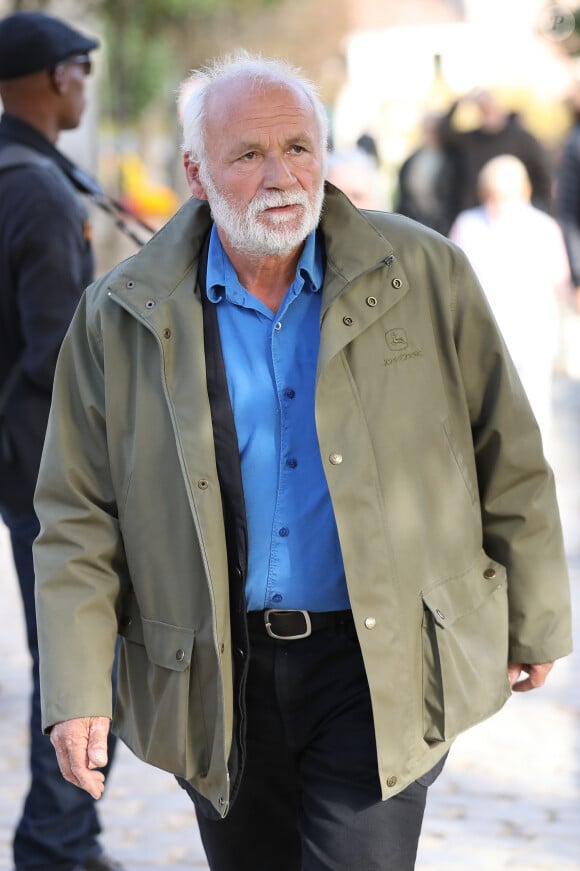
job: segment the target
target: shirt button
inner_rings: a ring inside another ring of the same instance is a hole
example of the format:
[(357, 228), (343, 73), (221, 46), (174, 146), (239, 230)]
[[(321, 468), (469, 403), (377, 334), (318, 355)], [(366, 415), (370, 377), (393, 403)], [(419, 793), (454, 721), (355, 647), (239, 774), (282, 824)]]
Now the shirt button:
[(272, 601), (278, 603), (279, 603), (283, 600), (283, 596), (281, 594), (277, 593), (272, 596)]
[(279, 536), (282, 537), (287, 537), (289, 534), (289, 530), (287, 527), (283, 527), (279, 529)]
[(386, 782), (388, 787), (393, 787), (397, 784), (397, 780), (398, 780), (396, 776), (389, 776)]
[(282, 328), (282, 324), (281, 322), (277, 322), (275, 325), (274, 329), (277, 331), (281, 330)]
[(287, 398), (292, 399), (295, 397), (295, 391), (291, 388), (287, 388), (284, 392), (284, 394)]
[(365, 622), (365, 627), (370, 630), (374, 629), (376, 625), (376, 619), (373, 617), (367, 617), (364, 622)]
[(343, 458), (341, 454), (337, 453), (334, 453), (330, 454), (329, 459), (330, 463), (334, 465), (338, 465), (342, 463), (343, 462)]
[(483, 573), (483, 577), (486, 579), (493, 579), (496, 577), (496, 573), (495, 569), (491, 568), (487, 568)]
[(297, 460), (293, 458), (287, 460), (287, 466), (291, 468), (296, 468), (298, 464)]

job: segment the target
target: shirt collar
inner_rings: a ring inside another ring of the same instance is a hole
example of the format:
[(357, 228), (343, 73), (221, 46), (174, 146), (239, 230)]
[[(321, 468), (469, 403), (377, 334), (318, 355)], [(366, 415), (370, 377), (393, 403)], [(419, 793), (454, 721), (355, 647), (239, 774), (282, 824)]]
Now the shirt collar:
[[(223, 247), (214, 222), (211, 232), (208, 255), (206, 284), (208, 300), (218, 304), (224, 297), (233, 302), (243, 302), (247, 292), (240, 284), (232, 265)], [(304, 248), (297, 265), (296, 276), (301, 278), (301, 282), (293, 282), (306, 291), (319, 292), (323, 284), (324, 272), (322, 245), (315, 230), (306, 237)]]

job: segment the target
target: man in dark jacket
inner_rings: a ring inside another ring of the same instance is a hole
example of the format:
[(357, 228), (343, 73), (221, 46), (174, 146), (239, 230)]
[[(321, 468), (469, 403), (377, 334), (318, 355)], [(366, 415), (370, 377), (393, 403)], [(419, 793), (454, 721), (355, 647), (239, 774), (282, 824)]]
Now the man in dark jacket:
[[(523, 127), (516, 114), (506, 112), (494, 96), (487, 90), (477, 89), (454, 102), (439, 123), (437, 132), (441, 147), (454, 149), (455, 163), (451, 198), (454, 208), (453, 220), (459, 212), (479, 205), (478, 190), (478, 175), (483, 166), (491, 159), (503, 154), (510, 154), (520, 159), (525, 167), (532, 186), (532, 202), (537, 207), (549, 212), (551, 201), (551, 175), (547, 157), (541, 145), (531, 133)], [(463, 103), (468, 103), (476, 107), (481, 119), (479, 126), (469, 130), (458, 130), (454, 124), (457, 108)]]
[(34, 868), (55, 871), (105, 871), (121, 867), (105, 856), (97, 840), (100, 829), (93, 798), (61, 779), (51, 740), (41, 732), (32, 543), (39, 530), (32, 500), (49, 411), (57, 353), (84, 287), (93, 279), (93, 262), (88, 215), (70, 178), (74, 165), (54, 147), (61, 131), (78, 127), (85, 105), (85, 79), (91, 68), (90, 52), (99, 44), (53, 17), (38, 13), (18, 13), (0, 20), (0, 95), (4, 110), (0, 123), (0, 433), (0, 514), (10, 532), (13, 554), (23, 600), (28, 641), (33, 663), (33, 684), (30, 721), (31, 785), (14, 838), (14, 858), (17, 871)]

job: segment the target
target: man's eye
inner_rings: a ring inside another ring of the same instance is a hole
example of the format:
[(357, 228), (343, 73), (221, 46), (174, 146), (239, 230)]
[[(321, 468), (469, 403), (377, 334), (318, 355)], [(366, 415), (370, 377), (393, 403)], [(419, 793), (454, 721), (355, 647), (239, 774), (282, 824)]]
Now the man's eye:
[(245, 161), (250, 161), (255, 158), (256, 154), (256, 152), (255, 151), (251, 151), (244, 154), (241, 159)]
[(290, 151), (295, 154), (300, 154), (304, 152), (305, 148), (300, 145), (296, 144), (291, 146)]

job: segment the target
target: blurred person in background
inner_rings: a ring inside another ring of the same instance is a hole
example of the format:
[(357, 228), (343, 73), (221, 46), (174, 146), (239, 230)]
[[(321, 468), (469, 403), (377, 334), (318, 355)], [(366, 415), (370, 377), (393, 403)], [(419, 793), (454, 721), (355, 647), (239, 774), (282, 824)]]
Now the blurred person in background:
[(501, 155), (485, 164), (478, 176), (479, 206), (460, 213), (448, 234), (467, 254), (482, 284), (544, 436), (549, 436), (552, 413), (552, 382), (555, 359), (560, 348), (560, 304), (570, 296), (571, 278), (562, 232), (556, 220), (531, 204), (531, 183), (523, 162), (511, 155)]
[(394, 207), (394, 211), (428, 226), (444, 235), (448, 234), (453, 218), (457, 211), (454, 200), (457, 196), (455, 177), (457, 170), (453, 148), (441, 146), (438, 133), (438, 124), (441, 117), (440, 113), (428, 112), (421, 120), (420, 129), (421, 141), (417, 149), (410, 154), (401, 166), (398, 175), (398, 193)]
[(326, 176), (329, 181), (344, 192), (347, 196), (359, 209), (381, 209), (381, 195), (382, 183), (376, 164), (364, 151), (357, 148), (349, 151), (334, 151), (329, 154), (327, 161), (327, 171)]
[(580, 89), (569, 99), (569, 107), (572, 113), (574, 123), (565, 141), (562, 153), (557, 170), (556, 197), (556, 215), (563, 230), (575, 293), (575, 302), (576, 308), (580, 313)]
[[(438, 137), (442, 146), (452, 148), (456, 156), (452, 200), (455, 212), (453, 218), (462, 211), (479, 205), (478, 180), (479, 172), (488, 161), (499, 155), (509, 154), (519, 158), (524, 165), (530, 180), (533, 204), (545, 211), (550, 211), (552, 199), (551, 186), (551, 170), (547, 155), (540, 143), (521, 123), (516, 113), (506, 111), (499, 101), (489, 90), (475, 89), (452, 103), (447, 113), (443, 115), (438, 125)], [(459, 107), (466, 104), (477, 112), (479, 123), (474, 129), (460, 130), (455, 125), (455, 120)]]
[(93, 798), (62, 779), (53, 747), (41, 728), (38, 643), (35, 611), (32, 543), (40, 528), (33, 508), (33, 496), (48, 416), (58, 350), (84, 288), (94, 278), (88, 214), (70, 179), (72, 164), (55, 146), (61, 131), (78, 127), (85, 107), (85, 79), (91, 68), (91, 53), (99, 44), (62, 21), (44, 14), (23, 12), (0, 20), (0, 96), (5, 110), (0, 120), (0, 373), (2, 397), (0, 441), (0, 513), (10, 532), (14, 560), (23, 602), (28, 644), (33, 664), (30, 721), (30, 787), (14, 837), (13, 850), (16, 871), (110, 871), (122, 867), (104, 854), (97, 838), (101, 830)]
[(371, 133), (364, 132), (356, 139), (356, 149), (367, 155), (377, 169), (381, 164), (381, 160), (377, 143), (375, 138)]
[[(553, 662), (571, 648), (569, 588), (552, 473), (543, 456), (538, 428), (479, 284), (463, 253), (442, 236), (394, 214), (359, 210), (333, 185), (325, 181), (327, 115), (313, 85), (285, 62), (242, 54), (209, 65), (184, 108), (184, 163), (192, 197), (143, 249), (87, 289), (61, 350), (36, 499), (42, 529), (35, 545), (44, 728), (50, 731), (65, 777), (98, 798), (104, 788), (105, 736), (111, 725), (139, 757), (174, 773), (193, 801), (211, 871), (412, 871), (428, 792), (457, 734), (498, 710), (511, 694), (542, 686)], [(117, 632), (121, 635), (118, 696), (112, 712), (110, 678)]]

